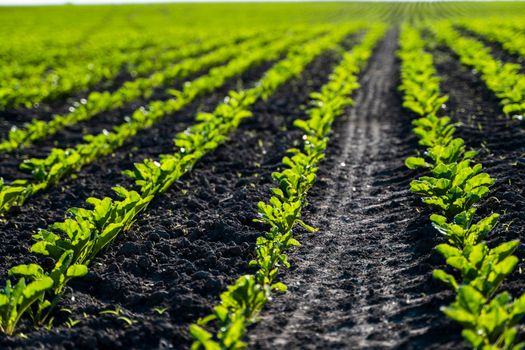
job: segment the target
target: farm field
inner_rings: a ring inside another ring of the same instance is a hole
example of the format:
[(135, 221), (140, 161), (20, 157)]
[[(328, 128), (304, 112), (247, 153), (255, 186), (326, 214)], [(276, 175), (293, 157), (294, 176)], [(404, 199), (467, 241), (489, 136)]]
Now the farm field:
[(85, 6), (0, 7), (0, 196), (0, 349), (446, 349), (525, 349), (525, 3), (515, 2), (315, 2), (305, 3), (165, 4)]

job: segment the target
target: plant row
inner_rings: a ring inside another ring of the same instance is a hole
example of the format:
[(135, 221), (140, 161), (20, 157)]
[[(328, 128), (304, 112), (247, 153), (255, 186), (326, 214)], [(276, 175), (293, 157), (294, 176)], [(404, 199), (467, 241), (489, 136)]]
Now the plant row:
[(486, 37), (491, 41), (501, 44), (504, 49), (511, 53), (519, 55), (525, 58), (525, 33), (521, 33), (517, 30), (511, 27), (498, 25), (498, 22), (490, 22), (479, 20), (465, 20), (457, 22), (463, 27), (473, 32)]
[[(180, 110), (201, 95), (211, 92), (220, 87), (228, 80), (240, 74), (255, 65), (278, 58), (282, 53), (297, 43), (301, 43), (319, 34), (319, 29), (313, 29), (299, 35), (291, 35), (275, 41), (266, 46), (252, 47), (250, 52), (245, 55), (240, 55), (223, 66), (213, 68), (205, 75), (185, 84), (181, 91), (175, 90), (171, 91), (173, 97), (164, 101), (153, 101), (146, 106), (138, 109), (122, 124), (115, 126), (111, 132), (104, 131), (96, 135), (88, 135), (84, 136), (85, 143), (79, 144), (72, 148), (53, 148), (46, 158), (37, 158), (25, 160), (21, 163), (20, 168), (31, 173), (35, 181), (16, 180), (9, 184), (0, 183), (0, 214), (5, 214), (12, 206), (20, 206), (31, 196), (57, 183), (70, 174), (77, 172), (85, 166), (103, 157), (112, 153), (140, 131), (150, 127), (163, 118)], [(193, 69), (191, 64), (186, 70)], [(240, 49), (248, 47), (240, 45)]]
[[(292, 148), (287, 150), (288, 155), (283, 158), (282, 163), (285, 169), (271, 175), (278, 185), (271, 190), (272, 196), (267, 203), (258, 202), (259, 216), (255, 221), (266, 224), (270, 229), (256, 240), (255, 258), (249, 265), (256, 269), (255, 274), (242, 276), (220, 296), (221, 302), (214, 308), (212, 313), (190, 326), (190, 332), (194, 340), (192, 349), (202, 349), (211, 350), (245, 348), (244, 337), (248, 326), (256, 321), (256, 317), (269, 299), (272, 291), (286, 291), (287, 287), (281, 282), (275, 282), (281, 266), (290, 267), (286, 254), (287, 249), (301, 244), (294, 238), (294, 228), (297, 224), (311, 232), (317, 231), (301, 220), (301, 212), (306, 203), (307, 192), (315, 182), (319, 164), (324, 157), (333, 121), (344, 113), (345, 108), (352, 104), (351, 94), (358, 86), (358, 74), (368, 60), (377, 41), (383, 36), (385, 29), (384, 25), (374, 25), (367, 33), (360, 44), (344, 55), (341, 62), (330, 75), (329, 80), (318, 92), (311, 94), (312, 108), (307, 111), (309, 116), (308, 120), (297, 119), (293, 124), (304, 132), (302, 149)], [(210, 327), (215, 330), (211, 333), (204, 327)]]
[[(79, 103), (68, 113), (64, 115), (56, 115), (48, 122), (36, 119), (27, 124), (22, 128), (12, 128), (6, 140), (0, 143), (0, 151), (10, 151), (23, 146), (28, 146), (37, 141), (53, 135), (64, 128), (89, 119), (95, 115), (117, 109), (128, 103), (141, 98), (149, 98), (154, 92), (156, 88), (168, 86), (174, 82), (204, 70), (212, 66), (226, 61), (244, 50), (259, 46), (271, 39), (276, 35), (262, 35), (260, 39), (239, 43), (239, 38), (215, 39), (199, 44), (184, 46), (176, 51), (176, 55), (170, 55), (170, 60), (184, 59), (183, 60), (145, 78), (140, 78), (126, 82), (118, 89), (113, 92), (107, 91), (90, 93), (86, 99)], [(211, 50), (213, 51), (198, 57), (191, 57)], [(158, 62), (152, 68), (157, 68)]]
[(485, 241), (493, 231), (500, 216), (496, 213), (480, 218), (476, 213), (476, 205), (489, 194), (489, 188), (495, 180), (482, 170), (482, 165), (472, 161), (477, 152), (466, 149), (463, 139), (454, 136), (455, 126), (447, 116), (439, 116), (439, 111), (448, 98), (440, 93), (439, 82), (431, 54), (424, 51), (425, 43), (416, 29), (404, 25), (401, 32), (399, 56), (402, 60), (401, 67), (402, 82), (400, 88), (404, 93), (404, 106), (417, 114), (419, 118), (413, 121), (414, 131), (425, 150), (421, 156), (406, 158), (406, 166), (411, 169), (421, 168), (428, 174), (410, 182), (411, 191), (421, 196), (423, 201), (436, 212), (430, 216), (431, 223), (447, 242), (436, 246), (436, 250), (444, 257), (451, 273), (436, 268), (433, 273), (434, 277), (446, 283), (456, 294), (454, 303), (441, 309), (448, 317), (460, 323), (463, 327), (462, 335), (473, 348), (486, 350), (505, 349), (523, 349), (525, 343), (515, 344), (519, 322), (525, 315), (525, 294), (515, 300), (507, 291), (499, 291), (502, 282), (516, 267), (518, 259), (513, 253), (520, 243), (516, 239), (491, 248)]
[(177, 135), (174, 140), (175, 153), (161, 156), (159, 161), (148, 160), (135, 164), (135, 169), (124, 172), (136, 181), (139, 191), (131, 191), (117, 185), (113, 190), (122, 200), (88, 198), (86, 202), (93, 209), (75, 208), (68, 210), (69, 216), (65, 221), (52, 224), (35, 235), (37, 242), (31, 247), (32, 251), (51, 258), (56, 262), (55, 267), (49, 271), (37, 264), (18, 265), (9, 270), (10, 278), (19, 278), (15, 284), (9, 279), (0, 295), (0, 329), (7, 334), (13, 334), (21, 317), (27, 314), (37, 326), (52, 322), (52, 313), (64, 292), (64, 286), (73, 278), (81, 277), (88, 272), (88, 265), (97, 254), (121, 233), (129, 228), (138, 214), (143, 211), (155, 196), (166, 191), (172, 183), (191, 170), (197, 161), (226, 141), (229, 134), (236, 129), (242, 120), (251, 116), (248, 109), (256, 100), (268, 98), (276, 89), (294, 76), (298, 76), (309, 62), (326, 50), (334, 46), (348, 34), (358, 28), (355, 24), (350, 26), (340, 26), (321, 38), (298, 46), (289, 52), (286, 58), (280, 61), (267, 71), (254, 87), (244, 91), (230, 93), (223, 103), (219, 104), (213, 113), (201, 113), (197, 115), (198, 123)]
[[(156, 41), (148, 37), (138, 39), (133, 37), (125, 37), (116, 45), (107, 45), (113, 42), (114, 33), (108, 39), (86, 45), (82, 49), (74, 48), (64, 48), (52, 46), (37, 56), (43, 60), (33, 63), (29, 62), (23, 63), (18, 60), (2, 65), (0, 69), (0, 110), (6, 108), (15, 108), (20, 106), (31, 107), (41, 101), (54, 99), (93, 87), (96, 84), (106, 84), (113, 81), (123, 71), (133, 77), (143, 76), (187, 56), (191, 51), (204, 52), (201, 44), (205, 43), (209, 50), (236, 38), (246, 38), (254, 34), (253, 31), (245, 31), (240, 34), (230, 34), (217, 38), (215, 34), (209, 33), (203, 34), (199, 32), (184, 36), (170, 36), (169, 30)], [(61, 57), (49, 56), (47, 51), (70, 52), (75, 52), (75, 55), (65, 54)], [(214, 45), (212, 38), (218, 42)]]
[(152, 44), (150, 40), (138, 40), (135, 38), (123, 38), (117, 43), (110, 43), (105, 40), (96, 42), (82, 43), (74, 42), (67, 46), (62, 45), (57, 42), (50, 43), (46, 42), (32, 43), (28, 46), (22, 45), (24, 50), (16, 50), (16, 52), (9, 52), (9, 48), (4, 47), (0, 55), (0, 86), (9, 86), (12, 81), (27, 79), (34, 79), (43, 76), (58, 67), (70, 64), (86, 65), (94, 60), (102, 53), (109, 55), (117, 53), (123, 53), (152, 48)]
[(505, 114), (522, 118), (525, 111), (525, 75), (519, 73), (521, 66), (517, 64), (503, 63), (492, 56), (490, 49), (486, 47), (478, 40), (461, 36), (456, 30), (454, 30), (451, 23), (445, 21), (433, 24), (431, 28), (438, 40), (449, 46), (459, 57), (461, 62), (476, 69), (480, 74), (489, 89), (492, 90), (499, 99)]
[(51, 70), (46, 69), (42, 72), (43, 66), (26, 66), (27, 74), (21, 78), (15, 77), (4, 79), (0, 85), (0, 110), (7, 108), (16, 108), (22, 106), (29, 108), (45, 100), (53, 100), (72, 93), (85, 90), (99, 83), (112, 81), (122, 70), (126, 64), (139, 65), (145, 61), (150, 61), (154, 58), (162, 55), (165, 47), (152, 47), (146, 48), (142, 47), (136, 50), (122, 52), (117, 50), (97, 51), (98, 55), (92, 57), (86, 62), (78, 62), (70, 60), (60, 66), (55, 67)]

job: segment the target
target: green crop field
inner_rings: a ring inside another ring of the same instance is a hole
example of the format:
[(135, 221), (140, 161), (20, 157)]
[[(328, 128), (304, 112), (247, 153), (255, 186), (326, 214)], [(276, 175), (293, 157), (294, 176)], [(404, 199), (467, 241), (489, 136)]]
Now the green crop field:
[(0, 349), (444, 349), (525, 350), (525, 24), (525, 2), (307, 2), (303, 3), (203, 3), (0, 7), (0, 258)]

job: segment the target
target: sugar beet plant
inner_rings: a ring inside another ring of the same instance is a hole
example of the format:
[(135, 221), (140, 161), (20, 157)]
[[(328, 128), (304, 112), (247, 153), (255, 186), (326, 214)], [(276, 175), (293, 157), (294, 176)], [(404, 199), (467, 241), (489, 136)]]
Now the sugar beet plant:
[[(289, 247), (300, 245), (293, 235), (294, 226), (299, 225), (310, 231), (316, 231), (301, 220), (301, 210), (306, 204), (306, 194), (315, 181), (319, 163), (323, 159), (333, 121), (343, 113), (345, 108), (352, 104), (351, 93), (358, 87), (357, 76), (369, 58), (376, 43), (382, 36), (386, 27), (382, 25), (375, 25), (369, 30), (361, 43), (344, 56), (341, 63), (330, 76), (329, 82), (318, 92), (311, 95), (313, 107), (308, 111), (309, 120), (298, 119), (293, 124), (304, 132), (302, 149), (289, 149), (282, 162), (285, 169), (271, 174), (278, 185), (272, 189), (272, 196), (268, 203), (262, 202), (258, 203), (259, 217), (255, 220), (267, 225), (270, 229), (257, 239), (255, 257), (249, 264), (257, 271), (252, 275), (242, 276), (222, 294), (220, 304), (214, 308), (213, 313), (201, 319), (190, 327), (190, 333), (195, 340), (191, 349), (239, 349), (247, 347), (243, 340), (248, 325), (252, 324), (268, 300), (272, 291), (286, 291), (286, 287), (283, 283), (275, 281), (281, 266), (290, 267), (285, 252)], [(204, 328), (213, 326), (216, 331), (212, 333)]]
[(266, 99), (280, 86), (291, 78), (300, 74), (306, 65), (325, 50), (332, 47), (350, 33), (363, 26), (355, 24), (334, 29), (328, 34), (288, 53), (287, 57), (274, 65), (253, 88), (238, 92), (233, 92), (211, 113), (202, 113), (197, 116), (198, 123), (176, 136), (174, 142), (177, 153), (160, 156), (160, 161), (146, 160), (135, 165), (135, 169), (124, 172), (137, 183), (139, 191), (128, 190), (120, 186), (113, 187), (120, 200), (115, 200), (108, 197), (102, 199), (90, 198), (85, 202), (93, 209), (75, 208), (68, 210), (69, 217), (64, 221), (52, 224), (35, 235), (37, 242), (30, 248), (34, 252), (49, 257), (55, 261), (55, 267), (49, 272), (37, 264), (19, 265), (9, 269), (9, 277), (19, 279), (15, 284), (9, 278), (0, 294), (0, 329), (7, 334), (13, 334), (21, 317), (27, 314), (38, 326), (52, 321), (52, 311), (58, 304), (64, 292), (64, 287), (70, 279), (83, 276), (88, 272), (88, 266), (94, 257), (120, 234), (130, 228), (139, 213), (144, 211), (153, 198), (167, 190), (171, 184), (193, 168), (194, 164), (206, 154), (212, 151), (227, 140), (228, 135), (236, 128), (243, 119), (252, 115), (247, 108), (259, 99)]
[[(142, 63), (164, 55), (167, 47), (163, 45), (151, 45), (151, 40), (126, 37), (128, 33), (123, 34), (123, 42), (116, 45), (109, 45), (103, 41), (89, 45), (91, 50), (87, 47), (81, 50), (77, 48), (70, 48), (64, 51), (77, 52), (68, 59), (57, 60), (52, 63), (52, 67), (40, 61), (23, 64), (24, 75), (16, 77), (19, 64), (7, 64), (4, 68), (0, 83), (0, 109), (10, 108), (17, 108), (23, 106), (30, 108), (35, 104), (45, 101), (54, 100), (71, 94), (75, 92), (83, 91), (97, 84), (113, 81), (121, 71), (132, 67), (139, 68), (144, 66)], [(54, 51), (53, 45), (45, 45), (44, 50)], [(169, 35), (162, 40), (169, 40)], [(79, 55), (80, 50), (83, 54)]]
[(489, 193), (489, 188), (495, 180), (482, 170), (482, 164), (474, 164), (475, 151), (467, 150), (463, 140), (454, 136), (455, 128), (449, 117), (439, 115), (439, 110), (448, 97), (440, 93), (439, 82), (432, 60), (432, 56), (424, 51), (425, 44), (416, 29), (404, 25), (401, 32), (399, 56), (402, 61), (401, 69), (402, 81), (400, 88), (404, 93), (404, 106), (417, 114), (419, 118), (413, 121), (414, 133), (418, 136), (420, 145), (427, 148), (421, 157), (410, 157), (405, 160), (409, 169), (422, 168), (429, 174), (411, 182), (411, 191), (422, 196), (423, 202), (437, 211), (429, 217), (433, 225), (446, 241), (435, 248), (444, 257), (452, 273), (438, 269), (433, 272), (434, 277), (442, 281), (456, 292), (455, 301), (442, 309), (445, 314), (463, 326), (462, 336), (476, 349), (490, 350), (501, 349), (521, 349), (525, 347), (525, 343), (515, 344), (518, 324), (525, 314), (525, 294), (515, 300), (507, 291), (499, 291), (500, 284), (516, 267), (518, 259), (513, 253), (520, 243), (515, 240), (490, 248), (485, 240), (496, 226), (499, 216), (496, 212), (478, 220), (475, 205)]

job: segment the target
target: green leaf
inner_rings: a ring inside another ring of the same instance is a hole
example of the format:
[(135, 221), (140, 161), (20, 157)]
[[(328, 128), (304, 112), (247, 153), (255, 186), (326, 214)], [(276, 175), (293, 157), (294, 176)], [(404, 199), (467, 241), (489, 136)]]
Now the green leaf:
[(445, 259), (456, 256), (461, 256), (462, 254), (461, 250), (448, 244), (440, 244), (435, 247), (435, 248), (440, 254), (444, 256)]
[(42, 267), (36, 264), (30, 264), (26, 265), (19, 265), (14, 267), (9, 270), (9, 275), (20, 275), (28, 277), (38, 278), (44, 275), (44, 271)]
[(476, 349), (480, 348), (481, 344), (483, 343), (484, 337), (479, 335), (474, 331), (470, 329), (464, 329), (462, 332), (463, 337)]
[[(190, 333), (192, 337), (200, 342), (204, 343), (209, 340), (212, 339), (212, 334), (208, 332), (201, 327), (195, 324), (191, 324), (189, 328)], [(220, 347), (216, 348), (220, 350)]]
[(30, 299), (35, 298), (38, 294), (47, 290), (53, 287), (53, 280), (49, 277), (44, 277), (42, 278), (32, 282), (25, 287), (23, 291), (23, 294), (25, 298)]
[(88, 273), (88, 269), (86, 265), (78, 264), (74, 264), (76, 265), (72, 265), (67, 269), (66, 276), (69, 277), (81, 277), (87, 274)]
[(240, 317), (230, 324), (228, 328), (224, 337), (223, 342), (227, 349), (233, 348), (237, 348), (244, 343), (241, 340), (245, 333), (245, 329), (244, 318)]
[[(9, 299), (6, 295), (2, 294), (0, 294), (0, 307), (7, 305), (9, 301)], [(1, 317), (0, 319), (1, 321)]]
[(442, 308), (442, 310), (447, 316), (448, 317), (464, 325), (472, 326), (476, 324), (476, 319), (474, 315), (472, 314), (467, 310), (461, 308), (451, 307), (444, 307), (446, 308)]
[(472, 287), (467, 285), (459, 288), (458, 295), (458, 299), (461, 305), (467, 308), (470, 313), (475, 314), (479, 314), (480, 311), (486, 300), (482, 294)]
[(502, 261), (496, 265), (497, 269), (499, 273), (505, 275), (505, 276), (511, 273), (519, 262), (519, 259), (515, 256), (508, 256)]
[(299, 220), (298, 218), (297, 223), (308, 231), (311, 232), (316, 232), (320, 229), (316, 228), (315, 228), (305, 223), (301, 220)]
[(454, 289), (455, 291), (458, 287), (458, 284), (453, 276), (440, 269), (435, 269), (433, 272), (433, 277), (443, 282)]
[(405, 160), (405, 164), (407, 168), (412, 169), (421, 168), (419, 167), (425, 168), (429, 168), (430, 166), (430, 164), (425, 161), (424, 158), (418, 157), (409, 157)]
[(274, 290), (281, 292), (285, 292), (289, 289), (287, 287), (284, 283), (280, 282), (279, 282), (272, 284), (271, 288)]

